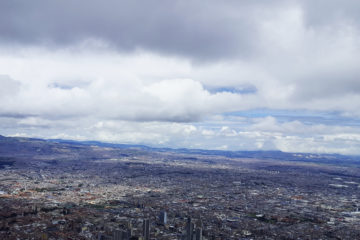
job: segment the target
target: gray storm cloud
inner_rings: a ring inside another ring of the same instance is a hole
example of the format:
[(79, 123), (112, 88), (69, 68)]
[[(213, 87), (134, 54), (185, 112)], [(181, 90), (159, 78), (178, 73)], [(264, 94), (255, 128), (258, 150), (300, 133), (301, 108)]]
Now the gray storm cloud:
[(197, 1), (113, 1), (87, 1), (83, 0), (67, 2), (61, 1), (41, 1), (1, 1), (0, 6), (0, 38), (3, 42), (23, 44), (46, 44), (50, 46), (60, 46), (69, 45), (88, 38), (101, 39), (108, 42), (120, 51), (131, 51), (138, 48), (150, 49), (162, 53), (189, 56), (199, 59), (210, 59), (240, 55), (246, 55), (254, 47), (252, 41), (256, 34), (252, 21), (247, 15), (247, 10), (251, 7), (246, 4), (236, 11), (232, 8), (239, 4), (230, 0), (229, 5), (214, 1), (205, 2)]
[(50, 46), (59, 46), (69, 45), (87, 38), (102, 39), (108, 42), (118, 49), (124, 51), (131, 51), (138, 48), (150, 49), (162, 53), (180, 55), (196, 59), (209, 59), (213, 60), (236, 56), (245, 57), (256, 53), (259, 40), (257, 23), (267, 16), (276, 15), (276, 8), (284, 8), (294, 5), (299, 5), (304, 11), (305, 22), (309, 28), (319, 26), (327, 27), (339, 24), (353, 24), (359, 27), (359, 1), (285, 1), (281, 0), (263, 1), (205, 1), (154, 1), (118, 1), (112, 0), (104, 2), (99, 0), (91, 1), (82, 0), (74, 1), (55, 1), (37, 0), (35, 1), (0, 1), (0, 39), (4, 42), (22, 44), (46, 44)]
[(332, 25), (351, 24), (359, 28), (360, 16), (360, 3), (356, 1), (285, 1), (281, 0), (263, 1), (206, 1), (168, 1), (164, 0), (158, 1), (118, 1), (112, 0), (104, 2), (99, 0), (91, 1), (82, 0), (74, 1), (55, 1), (38, 0), (34, 1), (0, 1), (0, 38), (3, 42), (25, 44), (46, 44), (50, 46), (69, 45), (87, 38), (98, 38), (106, 40), (120, 50), (129, 51), (139, 48), (151, 49), (159, 52), (185, 56), (200, 59), (211, 59), (224, 58), (232, 56), (247, 56), (255, 53), (259, 39), (257, 23), (267, 16), (276, 15), (276, 8), (297, 5), (303, 9), (306, 26), (310, 28), (320, 26), (327, 28)]

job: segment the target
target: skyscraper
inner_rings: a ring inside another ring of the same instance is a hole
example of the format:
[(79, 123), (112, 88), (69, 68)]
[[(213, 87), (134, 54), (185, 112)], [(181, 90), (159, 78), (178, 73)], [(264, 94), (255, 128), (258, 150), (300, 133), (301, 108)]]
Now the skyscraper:
[(149, 219), (144, 219), (143, 222), (143, 234), (144, 240), (150, 240), (150, 223)]
[(188, 217), (186, 227), (186, 240), (192, 240), (194, 227), (194, 222), (193, 224), (190, 217)]
[(159, 216), (160, 224), (165, 225), (166, 225), (167, 221), (167, 212), (165, 211), (161, 211)]
[(122, 231), (118, 230), (115, 230), (113, 233), (113, 240), (122, 240)]
[(202, 234), (202, 228), (196, 228), (196, 233), (195, 231), (196, 237), (195, 239), (198, 240), (202, 240), (203, 239)]

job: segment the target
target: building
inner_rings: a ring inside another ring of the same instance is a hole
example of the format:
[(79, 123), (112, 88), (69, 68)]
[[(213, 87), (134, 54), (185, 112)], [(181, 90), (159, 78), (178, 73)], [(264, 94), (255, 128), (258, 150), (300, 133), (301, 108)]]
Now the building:
[(186, 227), (186, 238), (184, 239), (188, 240), (192, 240), (193, 236), (194, 226), (194, 222), (193, 224), (190, 217), (188, 217)]
[(162, 225), (166, 225), (167, 223), (167, 212), (165, 211), (161, 211), (159, 216), (160, 224)]
[(144, 240), (150, 240), (150, 220), (148, 219), (144, 219), (143, 222), (143, 234)]

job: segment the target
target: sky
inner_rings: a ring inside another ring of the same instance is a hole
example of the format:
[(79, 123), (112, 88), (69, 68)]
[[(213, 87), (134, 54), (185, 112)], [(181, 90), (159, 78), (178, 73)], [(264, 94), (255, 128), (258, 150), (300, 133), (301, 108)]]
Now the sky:
[(121, 1), (79, 0), (73, 1), (53, 0), (5, 0), (0, 2), (0, 135), (81, 140), (94, 140), (117, 143), (142, 144), (160, 147), (236, 150), (278, 150), (290, 152), (334, 153), (360, 155), (360, 0), (259, 0), (189, 1), (173, 0)]

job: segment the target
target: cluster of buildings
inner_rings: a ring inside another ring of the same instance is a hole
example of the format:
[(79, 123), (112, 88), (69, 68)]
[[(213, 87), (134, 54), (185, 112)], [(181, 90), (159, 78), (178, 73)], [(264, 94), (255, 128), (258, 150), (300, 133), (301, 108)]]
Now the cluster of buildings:
[(142, 153), (131, 156), (128, 151), (125, 157), (89, 160), (81, 159), (52, 162), (33, 160), (24, 165), (5, 166), (0, 172), (0, 239), (89, 239), (102, 240), (143, 239), (182, 239), (186, 240), (225, 239), (320, 239), (328, 238), (351, 239), (360, 239), (360, 176), (346, 173), (346, 168), (330, 170), (320, 165), (284, 163), (267, 161), (195, 155), (191, 157), (173, 153)]

